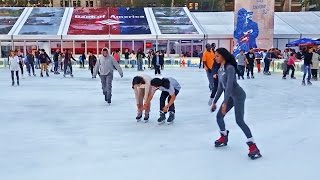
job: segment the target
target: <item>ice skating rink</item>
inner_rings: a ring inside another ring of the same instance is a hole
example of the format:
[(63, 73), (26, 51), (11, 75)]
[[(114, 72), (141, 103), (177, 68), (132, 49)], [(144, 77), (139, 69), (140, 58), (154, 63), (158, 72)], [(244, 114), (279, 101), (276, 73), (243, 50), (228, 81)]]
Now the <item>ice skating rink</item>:
[[(213, 141), (219, 137), (219, 131), (215, 119), (216, 113), (210, 113), (207, 103), (210, 94), (204, 70), (195, 69), (167, 69), (161, 73), (165, 76), (175, 77), (183, 87), (176, 101), (176, 119), (174, 125), (157, 125), (159, 102), (159, 91), (152, 102), (152, 111), (149, 123), (136, 123), (136, 107), (131, 82), (132, 78), (139, 73), (132, 69), (124, 71), (124, 79), (115, 72), (113, 87), (113, 101), (111, 107), (105, 104), (102, 94), (99, 79), (92, 79), (89, 71), (76, 69), (73, 78), (50, 74), (49, 78), (35, 77), (26, 77), (20, 81), (20, 87), (12, 87), (9, 70), (1, 68), (0, 73), (0, 180), (7, 180), (125, 180), (246, 180), (250, 179), (269, 180), (298, 180), (307, 179), (314, 180), (319, 178), (320, 146), (320, 82), (314, 82), (313, 86), (301, 87), (301, 77), (296, 80), (282, 80), (280, 74), (269, 76), (257, 75), (255, 80), (241, 80), (240, 84), (247, 93), (245, 120), (251, 129), (263, 157), (252, 162), (247, 156), (246, 138), (235, 122), (233, 109), (225, 118), (227, 127), (230, 131), (228, 147), (216, 149)], [(142, 73), (153, 75), (153, 71), (146, 71)]]

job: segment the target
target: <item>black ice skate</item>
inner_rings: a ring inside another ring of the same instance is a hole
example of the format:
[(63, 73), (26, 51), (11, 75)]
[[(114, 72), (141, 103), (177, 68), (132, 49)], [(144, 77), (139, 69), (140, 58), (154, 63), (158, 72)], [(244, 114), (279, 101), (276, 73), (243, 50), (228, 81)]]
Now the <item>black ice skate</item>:
[(144, 120), (146, 124), (149, 120), (149, 114), (145, 114)]
[(306, 85), (306, 84), (304, 80), (302, 82), (303, 87), (304, 86)]
[(70, 75), (73, 79), (74, 75), (73, 74)]
[(12, 83), (12, 86), (16, 85), (15, 84), (14, 80)]
[(247, 76), (247, 79), (250, 79), (250, 76)]
[(250, 77), (253, 79), (256, 77), (252, 76)]
[(17, 83), (18, 87), (20, 85), (18, 80)]
[(307, 83), (308, 85), (312, 85), (311, 81), (308, 81)]
[(142, 117), (142, 113), (138, 113), (138, 115), (136, 117), (137, 122), (140, 122)]
[(164, 123), (165, 123), (166, 117), (164, 112), (160, 112), (160, 117), (158, 119), (158, 124), (160, 125)]
[(286, 78), (287, 77), (283, 77), (281, 78), (285, 80)]
[(29, 78), (31, 75), (31, 73), (28, 73)]
[(175, 113), (174, 112), (171, 112), (170, 111), (169, 116), (167, 120), (168, 124), (173, 124), (175, 117)]
[(227, 129), (227, 135), (225, 135), (222, 133), (220, 133), (221, 135), (219, 139), (215, 141), (215, 147), (218, 147), (227, 146), (228, 140), (228, 136), (229, 132)]
[(262, 157), (262, 154), (261, 156), (260, 151), (257, 147), (255, 143), (251, 142), (247, 142), (248, 147), (249, 145), (249, 149), (248, 158), (249, 156), (252, 160)]
[(49, 73), (47, 72), (46, 71), (46, 76), (49, 77)]
[(40, 76), (43, 77), (43, 74), (41, 72)]

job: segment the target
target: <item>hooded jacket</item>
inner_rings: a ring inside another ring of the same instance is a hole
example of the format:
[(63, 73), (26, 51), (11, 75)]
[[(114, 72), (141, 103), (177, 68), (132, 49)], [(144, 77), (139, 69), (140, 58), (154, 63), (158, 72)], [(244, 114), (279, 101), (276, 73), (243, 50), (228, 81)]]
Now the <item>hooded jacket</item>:
[[(96, 63), (94, 70), (93, 76), (96, 76), (99, 71), (100, 73), (100, 75), (109, 75), (111, 72), (113, 75), (114, 68), (118, 71), (121, 77), (123, 76), (123, 72), (119, 64), (114, 58), (115, 57), (111, 56), (108, 48), (104, 48), (104, 49), (108, 49), (108, 53), (107, 57), (104, 57), (102, 54), (99, 58)], [(103, 51), (100, 53), (103, 54)]]

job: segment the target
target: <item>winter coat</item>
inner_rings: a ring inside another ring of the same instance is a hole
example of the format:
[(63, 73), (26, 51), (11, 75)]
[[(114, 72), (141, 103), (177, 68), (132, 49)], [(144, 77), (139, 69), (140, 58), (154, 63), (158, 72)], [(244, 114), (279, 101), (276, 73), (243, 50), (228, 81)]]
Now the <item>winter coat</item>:
[[(159, 64), (161, 67), (164, 63), (164, 59), (163, 56), (159, 55)], [(157, 64), (157, 55), (156, 55), (154, 56), (153, 57), (152, 62), (153, 66), (156, 66)]]
[(10, 72), (11, 71), (19, 71), (20, 67), (19, 62), (20, 61), (18, 56), (13, 56), (15, 57), (9, 57)]
[(320, 55), (319, 54), (314, 52), (312, 58), (312, 64), (311, 69), (319, 69), (319, 67)]
[[(114, 58), (112, 55), (108, 54), (107, 57), (101, 55), (97, 61), (96, 65), (95, 66), (93, 76), (96, 76), (99, 71), (100, 73), (100, 75), (109, 75), (111, 72), (113, 75), (114, 68), (119, 72), (120, 76), (123, 76), (123, 72), (119, 64)], [(103, 53), (104, 52), (100, 53), (103, 54)], [(109, 53), (109, 50), (108, 51)]]

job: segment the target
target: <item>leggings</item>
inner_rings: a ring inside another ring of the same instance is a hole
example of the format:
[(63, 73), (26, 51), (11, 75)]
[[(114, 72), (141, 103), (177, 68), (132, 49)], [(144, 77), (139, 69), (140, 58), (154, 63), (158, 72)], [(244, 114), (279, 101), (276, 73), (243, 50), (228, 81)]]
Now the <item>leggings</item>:
[(16, 72), (15, 75), (16, 73), (17, 82), (19, 82), (19, 71), (11, 71), (11, 74), (12, 82), (14, 82), (14, 72)]
[[(244, 121), (244, 108), (246, 96), (245, 94), (240, 96), (236, 98), (230, 98), (227, 103), (227, 112), (229, 112), (234, 106), (235, 112), (236, 123), (238, 124), (238, 125), (242, 130), (246, 136), (248, 138), (252, 138), (252, 135), (250, 130), (246, 123)], [(224, 116), (221, 111), (221, 106), (217, 115), (217, 122), (221, 131), (225, 131), (226, 130), (225, 127)]]
[(23, 68), (23, 64), (20, 62), (19, 64), (22, 76), (24, 73)]

